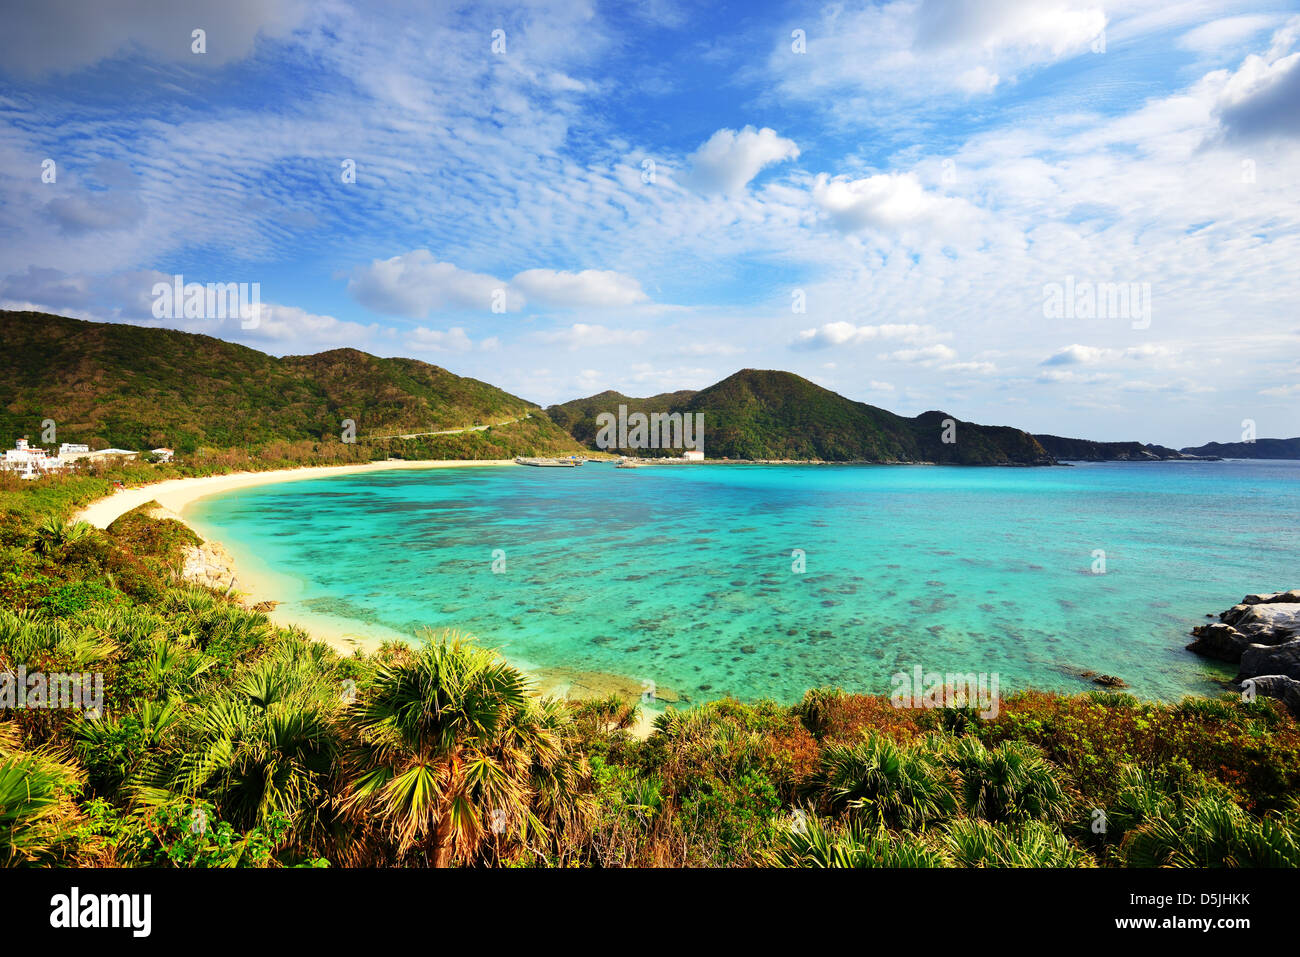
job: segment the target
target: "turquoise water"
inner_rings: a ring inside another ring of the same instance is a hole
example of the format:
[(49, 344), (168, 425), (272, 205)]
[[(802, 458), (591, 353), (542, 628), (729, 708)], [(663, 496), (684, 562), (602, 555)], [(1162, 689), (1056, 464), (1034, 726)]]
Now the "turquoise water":
[[(1300, 462), (1087, 464), (1047, 469), (850, 466), (678, 466), (621, 470), (591, 463), (579, 469), (475, 468), (375, 472), (244, 489), (197, 501), (186, 513), (202, 531), (226, 544), (241, 565), (277, 571), (284, 613), (331, 621), (356, 634), (412, 633), (421, 626), (469, 631), (522, 665), (613, 673), (673, 689), (691, 702), (729, 695), (795, 700), (809, 687), (828, 684), (886, 693), (897, 670), (998, 673), (1002, 690), (1030, 686), (1070, 691), (1093, 687), (1077, 674), (1084, 669), (1121, 676), (1140, 697), (1168, 699), (1217, 690), (1211, 679), (1226, 673), (1184, 650), (1189, 628), (1252, 591), (1300, 586)], [(1105, 574), (1094, 574), (1094, 549), (1105, 551)], [(792, 572), (795, 549), (804, 551), (806, 572)], [(504, 551), (504, 571), (493, 572), (494, 549)]]

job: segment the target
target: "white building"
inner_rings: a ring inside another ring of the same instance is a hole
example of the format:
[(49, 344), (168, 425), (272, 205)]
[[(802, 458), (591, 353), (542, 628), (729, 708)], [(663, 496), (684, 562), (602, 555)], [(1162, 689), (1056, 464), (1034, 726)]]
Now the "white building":
[(692, 450), (688, 449), (683, 452), (683, 460), (704, 462), (704, 454), (703, 450)]
[(67, 463), (56, 457), (49, 456), (43, 448), (30, 446), (26, 438), (16, 440), (15, 448), (5, 451), (3, 458), (0, 462), (0, 470), (18, 473), (23, 479), (35, 479), (47, 474), (62, 470)]
[(159, 463), (164, 463), (171, 462), (174, 455), (174, 450), (167, 448), (158, 448), (152, 450), (152, 454), (158, 459)]
[(78, 457), (84, 456), (90, 452), (88, 445), (83, 444), (63, 443), (59, 447), (58, 458), (66, 460), (74, 460)]
[(119, 456), (123, 458), (135, 458), (140, 454), (136, 451), (114, 448), (92, 451), (85, 445), (78, 445), (65, 443), (60, 447), (59, 459), (66, 463), (82, 459), (99, 460), (114, 456)]

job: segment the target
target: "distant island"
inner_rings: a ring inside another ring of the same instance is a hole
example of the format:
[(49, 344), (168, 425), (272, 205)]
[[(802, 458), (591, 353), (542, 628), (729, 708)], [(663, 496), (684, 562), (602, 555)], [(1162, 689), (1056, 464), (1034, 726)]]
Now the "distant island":
[(1033, 437), (1054, 457), (1063, 461), (1136, 461), (1205, 460), (1216, 460), (1222, 457), (1212, 454), (1198, 455), (1186, 450), (1177, 450), (1163, 446), (1136, 442), (1102, 442), (1040, 434)]
[[(0, 311), (0, 438), (37, 437), (41, 422), (53, 420), (60, 440), (87, 443), (91, 449), (174, 449), (178, 456), (225, 449), (282, 463), (358, 462), (384, 458), (497, 460), (526, 456), (564, 456), (620, 450), (598, 448), (596, 417), (625, 406), (630, 413), (704, 414), (706, 458), (714, 460), (1025, 466), (1050, 466), (1066, 461), (1158, 461), (1233, 458), (1300, 458), (1300, 437), (1175, 449), (1136, 442), (1096, 442), (967, 422), (938, 409), (909, 418), (838, 394), (788, 371), (743, 369), (702, 390), (684, 390), (640, 398), (610, 391), (544, 408), (487, 383), (411, 358), (380, 358), (351, 348), (280, 358), (208, 336), (122, 323), (97, 323), (37, 312)], [(680, 449), (634, 449), (641, 456), (678, 456)]]
[(1261, 459), (1300, 459), (1300, 437), (1285, 439), (1262, 438), (1251, 442), (1222, 443), (1212, 442), (1198, 447), (1181, 449), (1185, 453), (1226, 458)]

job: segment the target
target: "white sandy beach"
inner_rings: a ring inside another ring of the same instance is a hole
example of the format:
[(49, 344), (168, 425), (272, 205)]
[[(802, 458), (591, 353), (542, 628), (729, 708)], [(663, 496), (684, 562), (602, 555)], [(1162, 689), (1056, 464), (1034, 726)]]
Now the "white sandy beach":
[(151, 501), (156, 501), (163, 507), (179, 515), (188, 504), (208, 495), (236, 489), (338, 475), (394, 469), (419, 469), (488, 466), (516, 466), (513, 460), (389, 460), (356, 465), (310, 467), (256, 472), (242, 472), (215, 476), (175, 479), (133, 488), (122, 489), (89, 505), (74, 516), (74, 520), (85, 521), (99, 528), (105, 528), (123, 514)]
[[(162, 508), (161, 514), (187, 523), (205, 539), (209, 537), (204, 530), (195, 527), (184, 515), (185, 508), (203, 497), (231, 490), (331, 476), (397, 469), (422, 469), (485, 466), (516, 466), (514, 460), (386, 460), (356, 465), (310, 467), (176, 479), (120, 490), (83, 508), (74, 518), (104, 529), (125, 513), (149, 502), (157, 502)], [(337, 620), (276, 609), (268, 616), (280, 626), (298, 626), (346, 656), (355, 650), (374, 651), (383, 638), (353, 630)], [(234, 563), (238, 573), (235, 589), (248, 605), (266, 601), (282, 603), (295, 589), (294, 583), (275, 574), (274, 570), (261, 568), (245, 553)], [(384, 638), (401, 638), (395, 634), (385, 634)]]

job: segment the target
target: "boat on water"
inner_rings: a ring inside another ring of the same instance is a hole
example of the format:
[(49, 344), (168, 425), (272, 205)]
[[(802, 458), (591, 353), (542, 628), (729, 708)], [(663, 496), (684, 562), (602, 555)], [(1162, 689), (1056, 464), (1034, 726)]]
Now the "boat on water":
[(535, 467), (577, 467), (583, 465), (583, 460), (574, 457), (566, 458), (538, 458), (516, 457), (514, 461), (518, 464)]

